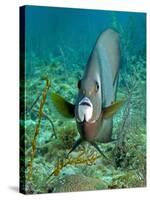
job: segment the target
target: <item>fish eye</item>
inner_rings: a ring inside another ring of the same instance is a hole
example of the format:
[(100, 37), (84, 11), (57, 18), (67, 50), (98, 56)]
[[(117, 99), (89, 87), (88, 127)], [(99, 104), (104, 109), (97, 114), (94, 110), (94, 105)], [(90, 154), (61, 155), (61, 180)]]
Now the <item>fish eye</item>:
[(96, 92), (98, 92), (99, 88), (99, 84), (96, 80)]
[(81, 86), (81, 80), (79, 80), (78, 83), (78, 87), (80, 90)]

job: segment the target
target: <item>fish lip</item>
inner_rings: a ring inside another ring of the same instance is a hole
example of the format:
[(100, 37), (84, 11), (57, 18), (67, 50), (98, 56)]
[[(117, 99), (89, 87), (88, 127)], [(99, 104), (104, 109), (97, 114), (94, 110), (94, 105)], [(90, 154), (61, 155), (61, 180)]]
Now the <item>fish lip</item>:
[(82, 105), (85, 106), (83, 105), (87, 106), (91, 107), (92, 106), (88, 103), (90, 102), (83, 101), (85, 102), (82, 102), (78, 105)]
[(79, 105), (82, 105), (85, 106), (83, 105), (87, 106), (92, 107), (92, 105), (90, 101), (87, 97), (84, 97), (79, 103)]

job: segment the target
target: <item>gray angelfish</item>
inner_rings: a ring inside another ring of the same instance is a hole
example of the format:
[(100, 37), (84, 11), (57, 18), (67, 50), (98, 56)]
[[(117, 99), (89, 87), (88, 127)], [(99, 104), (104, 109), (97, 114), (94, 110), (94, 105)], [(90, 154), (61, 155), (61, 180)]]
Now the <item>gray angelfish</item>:
[(119, 34), (112, 29), (108, 29), (103, 32), (97, 40), (86, 66), (84, 74), (82, 79), (78, 83), (79, 92), (76, 100), (75, 105), (68, 102), (63, 98), (57, 94), (53, 93), (51, 95), (52, 100), (55, 106), (60, 113), (66, 117), (75, 118), (77, 125), (78, 130), (81, 136), (73, 146), (70, 152), (72, 151), (84, 141), (87, 141), (95, 147), (99, 152), (103, 154), (98, 146), (97, 147), (96, 140), (102, 143), (106, 143), (112, 141), (113, 116), (122, 105), (125, 101), (116, 101), (115, 103), (116, 95), (117, 85), (119, 73), (120, 59), (120, 47)]

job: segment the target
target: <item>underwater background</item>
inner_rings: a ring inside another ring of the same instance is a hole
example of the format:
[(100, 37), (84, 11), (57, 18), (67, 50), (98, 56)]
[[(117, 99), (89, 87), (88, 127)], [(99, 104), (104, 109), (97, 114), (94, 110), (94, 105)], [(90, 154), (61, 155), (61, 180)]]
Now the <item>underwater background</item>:
[[(25, 129), (25, 134), (20, 135), (20, 144), (25, 144), (20, 146), (20, 151), (25, 153), (20, 156), (20, 167), (21, 175), (20, 179), (22, 190), (26, 193), (41, 193), (64, 192), (109, 189), (139, 187), (146, 187), (146, 13), (140, 13), (78, 9), (42, 7), (38, 6), (25, 6), (25, 100), (25, 118), (20, 118), (20, 124), (21, 130)], [(50, 93), (55, 92), (59, 94), (69, 101), (74, 103), (78, 92), (77, 83), (82, 76), (87, 62), (91, 52), (99, 35), (107, 28), (112, 28), (119, 32), (121, 43), (121, 61), (117, 94), (117, 99), (128, 99), (121, 109), (113, 118), (113, 136), (115, 142), (104, 144), (99, 144), (102, 150), (112, 161), (111, 164), (90, 145), (85, 143), (79, 147), (67, 157), (66, 156), (74, 143), (79, 136), (76, 126), (75, 120), (63, 118), (56, 110), (51, 100)], [(23, 70), (22, 65), (19, 70)]]

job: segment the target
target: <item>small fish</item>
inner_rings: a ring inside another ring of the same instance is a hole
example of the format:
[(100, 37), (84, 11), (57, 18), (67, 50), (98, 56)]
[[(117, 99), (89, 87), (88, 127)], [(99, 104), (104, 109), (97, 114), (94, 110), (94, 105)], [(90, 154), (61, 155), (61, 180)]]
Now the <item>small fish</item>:
[(51, 93), (51, 98), (57, 110), (64, 116), (70, 118), (75, 118), (80, 137), (73, 146), (69, 153), (71, 152), (84, 141), (88, 141), (92, 145), (102, 154), (105, 156), (100, 149), (96, 143), (96, 141), (103, 143), (111, 142), (112, 140), (113, 115), (117, 112), (124, 102), (123, 100), (115, 101), (116, 95), (117, 85), (119, 73), (120, 58), (119, 37), (118, 33), (111, 29), (107, 29), (107, 30), (103, 32), (97, 40), (95, 47), (93, 49), (89, 59), (86, 66), (84, 74), (82, 79), (78, 81), (78, 87), (79, 91), (74, 105), (68, 102), (61, 96), (55, 93)]

